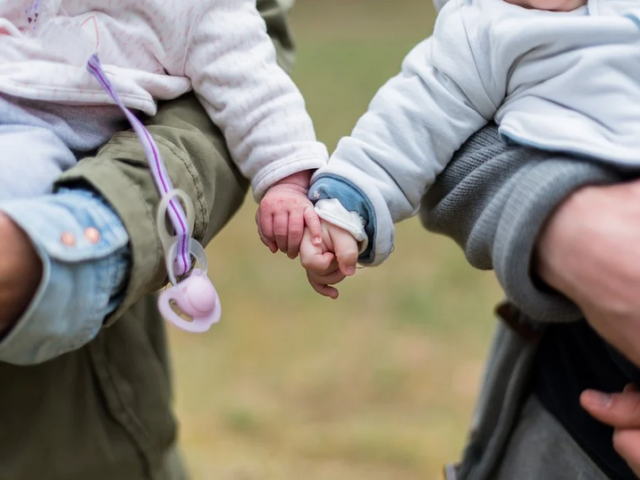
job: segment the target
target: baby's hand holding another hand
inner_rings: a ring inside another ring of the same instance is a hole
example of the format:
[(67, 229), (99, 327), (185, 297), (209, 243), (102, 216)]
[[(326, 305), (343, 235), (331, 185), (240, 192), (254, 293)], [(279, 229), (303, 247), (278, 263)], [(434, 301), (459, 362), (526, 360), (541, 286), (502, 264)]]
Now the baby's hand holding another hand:
[(260, 237), (263, 243), (274, 253), (279, 250), (287, 254), (292, 260), (298, 256), (305, 226), (309, 229), (311, 238), (315, 241), (316, 245), (320, 244), (322, 235), (320, 220), (307, 196), (312, 171), (304, 171), (292, 175), (281, 180), (272, 186), (265, 195), (256, 214), (256, 221)]
[(300, 251), (300, 257), (302, 265), (307, 271), (308, 280), (314, 290), (322, 295), (334, 299), (338, 298), (339, 292), (333, 285), (338, 284), (348, 276), (355, 274), (359, 251), (358, 242), (349, 232), (328, 222), (321, 221), (322, 239), (321, 244), (313, 244), (311, 229), (305, 229)]

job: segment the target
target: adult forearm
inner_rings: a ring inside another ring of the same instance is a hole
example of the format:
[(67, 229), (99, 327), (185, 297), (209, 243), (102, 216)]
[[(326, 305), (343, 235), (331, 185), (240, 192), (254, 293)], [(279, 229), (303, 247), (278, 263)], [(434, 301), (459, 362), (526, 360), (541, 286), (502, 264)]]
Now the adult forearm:
[(538, 270), (545, 281), (579, 305), (586, 319), (598, 333), (628, 359), (640, 367), (640, 301), (637, 294), (640, 284), (640, 271), (636, 265), (640, 255), (640, 180), (608, 186), (586, 187), (575, 192), (560, 206), (550, 219), (540, 238), (538, 250)]
[(546, 222), (558, 205), (573, 192), (586, 185), (604, 184), (619, 181), (619, 177), (609, 169), (591, 162), (537, 151), (521, 147), (508, 146), (499, 140), (495, 126), (489, 126), (474, 135), (456, 155), (455, 159), (441, 175), (423, 201), (422, 219), (428, 229), (451, 237), (462, 246), (470, 263), (481, 269), (495, 269), (497, 276), (509, 299), (531, 318), (543, 321), (565, 321), (577, 319), (582, 315), (575, 303), (537, 280), (533, 264), (538, 238)]

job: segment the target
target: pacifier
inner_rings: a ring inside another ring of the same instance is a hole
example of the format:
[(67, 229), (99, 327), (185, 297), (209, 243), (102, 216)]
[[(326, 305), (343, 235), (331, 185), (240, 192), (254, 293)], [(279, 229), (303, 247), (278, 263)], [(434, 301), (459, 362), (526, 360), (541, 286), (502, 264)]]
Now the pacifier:
[[(164, 318), (178, 327), (188, 332), (199, 333), (207, 331), (211, 326), (219, 321), (221, 314), (221, 307), (219, 297), (211, 281), (202, 270), (195, 268), (189, 276), (177, 285), (170, 287), (162, 293), (159, 299), (159, 310)], [(174, 308), (191, 318), (191, 321), (186, 320), (177, 313)]]
[[(157, 219), (160, 236), (164, 251), (167, 271), (171, 285), (160, 295), (158, 303), (159, 310), (165, 320), (188, 332), (200, 333), (208, 330), (214, 324), (218, 322), (221, 316), (221, 305), (219, 297), (211, 281), (207, 276), (208, 264), (204, 249), (201, 244), (193, 238), (189, 238), (189, 255), (195, 260), (197, 267), (185, 278), (178, 282), (175, 272), (177, 266), (176, 262), (180, 238), (176, 235), (170, 235), (166, 227), (166, 218), (167, 210), (172, 199), (178, 197), (182, 202), (186, 210), (189, 232), (193, 231), (194, 222), (193, 205), (189, 197), (182, 190), (173, 190), (163, 197), (158, 209)], [(184, 319), (186, 315), (190, 320)]]

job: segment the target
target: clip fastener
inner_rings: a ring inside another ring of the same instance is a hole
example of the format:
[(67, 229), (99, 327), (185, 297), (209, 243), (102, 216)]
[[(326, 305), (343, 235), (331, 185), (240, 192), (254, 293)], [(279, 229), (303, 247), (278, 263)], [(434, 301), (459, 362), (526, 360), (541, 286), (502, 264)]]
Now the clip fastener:
[[(177, 197), (181, 200), (186, 211), (189, 232), (193, 232), (194, 220), (194, 212), (193, 203), (186, 193), (177, 189), (173, 189), (163, 197), (158, 208), (157, 219), (158, 230), (165, 254), (165, 259), (168, 276), (171, 284), (159, 297), (158, 304), (160, 312), (165, 319), (185, 331), (198, 333), (207, 331), (214, 324), (220, 320), (221, 312), (221, 305), (219, 297), (211, 281), (207, 276), (208, 264), (205, 251), (201, 244), (193, 238), (189, 238), (189, 254), (194, 257), (197, 267), (187, 277), (178, 282), (175, 272), (178, 245), (181, 240), (177, 235), (172, 235), (168, 232), (166, 224), (167, 210), (172, 199)], [(190, 317), (191, 321), (184, 319), (182, 315)]]

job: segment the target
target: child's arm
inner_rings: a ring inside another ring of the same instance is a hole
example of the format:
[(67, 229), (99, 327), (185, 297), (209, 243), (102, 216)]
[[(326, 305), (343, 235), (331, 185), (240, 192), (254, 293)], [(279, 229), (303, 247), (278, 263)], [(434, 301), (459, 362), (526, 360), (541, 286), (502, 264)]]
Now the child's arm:
[(203, 15), (192, 31), (185, 72), (192, 82), (194, 89), (213, 121), (224, 133), (231, 155), (243, 174), (251, 179), (255, 197), (260, 201), (269, 187), (292, 174), (307, 170), (314, 170), (325, 165), (328, 157), (325, 146), (316, 140), (312, 122), (305, 109), (303, 97), (289, 76), (277, 65), (275, 49), (266, 32), (265, 24), (255, 7), (255, 0), (218, 0)]
[(439, 17), (433, 37), (419, 44), (405, 59), (401, 73), (383, 86), (373, 99), (367, 112), (358, 122), (351, 136), (342, 139), (327, 166), (317, 171), (310, 193), (311, 199), (338, 198), (346, 207), (345, 198), (362, 206), (357, 211), (367, 211), (367, 230), (372, 243), (361, 262), (377, 265), (392, 252), (394, 223), (415, 214), (427, 189), (465, 140), (493, 117), (500, 94), (488, 94), (485, 89), (486, 79), (481, 78), (476, 67), (475, 53), (470, 45), (458, 3), (452, 0), (445, 8)]
[(192, 32), (185, 72), (192, 81), (195, 90), (213, 121), (223, 131), (232, 157), (243, 174), (251, 179), (255, 198), (262, 201), (256, 217), (261, 239), (274, 253), (278, 248), (293, 258), (297, 256), (305, 222), (319, 242), (320, 235), (319, 221), (306, 197), (311, 172), (326, 164), (328, 156), (324, 145), (316, 141), (312, 122), (306, 111), (303, 98), (291, 79), (277, 64), (274, 46), (267, 35), (264, 22), (258, 13), (253, 0), (219, 0), (206, 11)]

